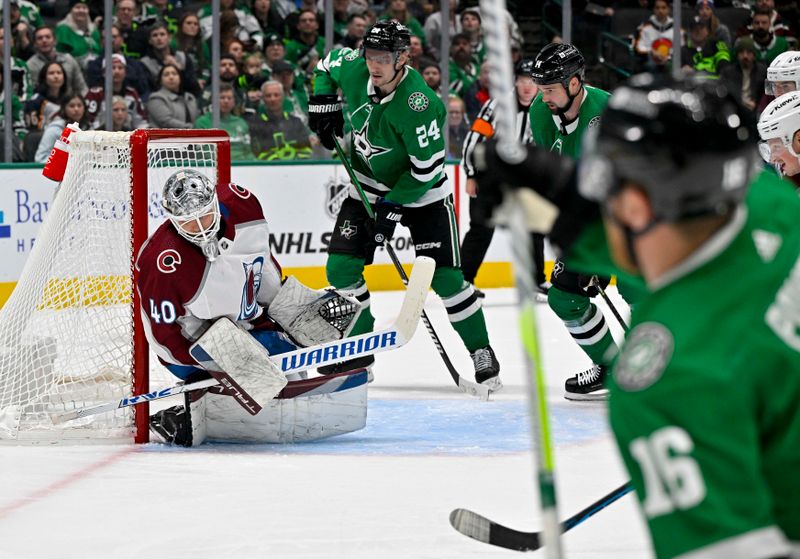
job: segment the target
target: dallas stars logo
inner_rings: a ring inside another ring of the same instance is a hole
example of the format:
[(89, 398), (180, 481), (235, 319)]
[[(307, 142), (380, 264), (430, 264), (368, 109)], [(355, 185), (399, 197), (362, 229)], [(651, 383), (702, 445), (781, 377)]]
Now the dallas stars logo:
[(353, 144), (356, 150), (368, 166), (372, 169), (370, 161), (371, 158), (391, 151), (391, 148), (382, 147), (374, 144), (369, 140), (368, 135), (369, 121), (366, 121), (361, 130), (354, 132), (353, 139)]
[(343, 238), (348, 239), (352, 238), (357, 232), (357, 226), (351, 225), (349, 220), (346, 220), (340, 225), (339, 230), (340, 234)]

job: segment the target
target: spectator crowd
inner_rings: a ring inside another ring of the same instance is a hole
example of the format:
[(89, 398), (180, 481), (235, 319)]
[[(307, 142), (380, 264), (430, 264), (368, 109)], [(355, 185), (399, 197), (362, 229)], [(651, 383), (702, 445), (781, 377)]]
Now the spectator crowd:
[[(117, 132), (147, 127), (172, 128), (207, 128), (211, 126), (211, 40), (219, 41), (222, 55), (219, 66), (220, 92), (220, 126), (230, 133), (235, 159), (269, 161), (331, 157), (308, 128), (308, 101), (314, 67), (325, 54), (324, 0), (220, 0), (219, 37), (212, 37), (211, 0), (115, 0), (112, 27), (112, 87), (111, 128)], [(8, 44), (11, 51), (12, 115), (15, 160), (44, 162), (64, 123), (76, 121), (86, 130), (106, 128), (103, 0), (53, 0), (49, 5), (60, 6), (61, 17), (41, 16), (39, 4), (26, 0), (10, 0), (11, 37), (6, 41), (0, 26), (0, 54)], [(333, 47), (358, 49), (366, 31), (376, 20), (397, 19), (412, 31), (410, 65), (421, 73), (429, 87), (447, 97), (450, 137), (447, 156), (459, 158), (464, 136), (487, 98), (489, 73), (478, 0), (451, 0), (446, 14), (441, 12), (438, 0), (333, 0)], [(775, 6), (775, 0), (753, 0), (749, 21), (739, 29), (730, 29), (716, 17), (715, 0), (698, 0), (688, 29), (682, 31), (682, 60), (686, 71), (705, 72), (735, 82), (749, 106), (762, 109), (772, 97), (763, 94), (767, 66), (782, 53), (795, 47), (797, 17), (783, 15)], [(631, 38), (638, 70), (669, 71), (672, 57), (672, 22), (670, 0), (600, 0), (577, 10), (576, 29), (581, 37), (591, 35), (590, 18), (613, 19), (618, 10), (647, 7), (652, 13)], [(509, 2), (508, 24), (514, 62), (536, 55), (531, 44), (525, 45), (516, 21), (521, 2)], [(442, 32), (449, 34), (449, 91), (442, 92), (440, 40)], [(588, 43), (587, 60), (597, 60), (596, 44)], [(543, 43), (559, 37), (541, 37)]]

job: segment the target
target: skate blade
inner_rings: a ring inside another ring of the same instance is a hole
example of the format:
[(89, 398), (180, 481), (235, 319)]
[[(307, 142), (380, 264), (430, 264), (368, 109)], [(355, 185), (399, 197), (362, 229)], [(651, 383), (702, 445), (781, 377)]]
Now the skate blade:
[(609, 394), (607, 389), (603, 389), (584, 394), (565, 392), (564, 395), (565, 399), (573, 401), (596, 401), (607, 400)]
[(488, 387), (490, 392), (497, 392), (503, 388), (503, 384), (498, 375), (498, 376), (493, 377), (486, 380), (479, 384)]

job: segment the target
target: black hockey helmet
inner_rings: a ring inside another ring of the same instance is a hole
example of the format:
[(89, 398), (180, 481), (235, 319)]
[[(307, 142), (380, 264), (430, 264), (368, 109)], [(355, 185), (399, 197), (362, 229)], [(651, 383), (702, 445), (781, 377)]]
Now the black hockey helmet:
[(524, 58), (519, 61), (516, 65), (514, 71), (515, 78), (522, 76), (534, 78), (533, 77), (534, 60), (529, 58)]
[(534, 61), (531, 75), (537, 85), (562, 84), (566, 89), (570, 79), (575, 75), (583, 82), (585, 63), (584, 57), (575, 46), (565, 43), (550, 43), (541, 49)]
[(409, 29), (396, 20), (382, 20), (375, 23), (367, 32), (364, 37), (361, 48), (363, 53), (365, 49), (369, 49), (397, 53), (410, 49), (410, 34)]
[(699, 77), (675, 78), (641, 73), (614, 91), (598, 125), (585, 136), (584, 150), (585, 158), (581, 164), (579, 188), (584, 197), (603, 203), (628, 180), (644, 189), (650, 199), (655, 216), (654, 222), (664, 221), (673, 222), (704, 215), (724, 214), (743, 199), (750, 181), (758, 169), (759, 159), (755, 145), (757, 134), (753, 117), (721, 81)]

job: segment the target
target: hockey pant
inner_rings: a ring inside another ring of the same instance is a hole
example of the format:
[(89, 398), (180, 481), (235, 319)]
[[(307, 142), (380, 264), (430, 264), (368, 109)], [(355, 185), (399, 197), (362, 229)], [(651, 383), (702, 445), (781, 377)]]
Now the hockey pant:
[[(602, 311), (594, 304), (585, 289), (591, 276), (576, 273), (565, 269), (563, 261), (559, 260), (555, 263), (551, 280), (552, 285), (548, 294), (548, 304), (555, 314), (562, 320), (573, 339), (594, 363), (608, 365), (618, 350)], [(609, 278), (598, 278), (604, 287), (608, 285)]]
[[(435, 259), (437, 267), (432, 280), (432, 289), (443, 299), (451, 324), (461, 338), (468, 351), (472, 352), (489, 345), (483, 310), (472, 285), (465, 281), (462, 273), (456, 223), (451, 196), (443, 200), (418, 208), (405, 208), (401, 223), (410, 230), (417, 256), (427, 256)], [(363, 275), (365, 264), (364, 248), (368, 241), (365, 224), (368, 217), (362, 203), (358, 200), (346, 198), (337, 217), (330, 244), (326, 270), (328, 282), (339, 291), (357, 298), (364, 309), (349, 335), (356, 335), (371, 331), (374, 326), (374, 318), (370, 310), (370, 296)]]

